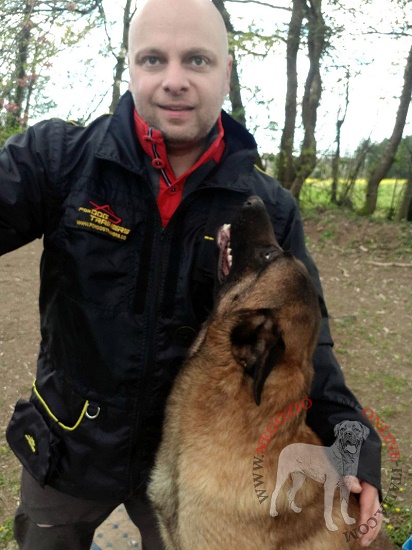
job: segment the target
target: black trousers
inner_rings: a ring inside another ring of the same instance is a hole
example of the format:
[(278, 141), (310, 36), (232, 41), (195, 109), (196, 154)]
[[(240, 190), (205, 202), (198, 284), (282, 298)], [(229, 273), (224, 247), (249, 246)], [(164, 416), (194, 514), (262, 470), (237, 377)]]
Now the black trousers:
[[(16, 513), (14, 523), (14, 534), (20, 550), (90, 550), (95, 530), (111, 513), (121, 502), (103, 502), (80, 499), (67, 495), (47, 486), (43, 489), (23, 468), (21, 488), (21, 502)], [(123, 503), (133, 523), (138, 527), (142, 538), (143, 550), (164, 550), (159, 533), (155, 516), (145, 494), (138, 494)]]

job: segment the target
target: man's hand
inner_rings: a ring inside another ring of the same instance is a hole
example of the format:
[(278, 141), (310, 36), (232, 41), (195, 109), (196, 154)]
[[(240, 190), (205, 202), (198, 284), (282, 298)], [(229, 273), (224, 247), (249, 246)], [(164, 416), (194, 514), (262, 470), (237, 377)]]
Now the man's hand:
[(357, 478), (355, 478), (350, 487), (351, 492), (356, 493), (360, 493), (359, 501), (360, 507), (359, 525), (365, 524), (369, 527), (369, 531), (360, 537), (360, 544), (362, 547), (366, 547), (370, 545), (372, 541), (376, 538), (381, 528), (383, 517), (382, 508), (379, 499), (378, 491), (375, 487), (364, 481), (361, 481)]

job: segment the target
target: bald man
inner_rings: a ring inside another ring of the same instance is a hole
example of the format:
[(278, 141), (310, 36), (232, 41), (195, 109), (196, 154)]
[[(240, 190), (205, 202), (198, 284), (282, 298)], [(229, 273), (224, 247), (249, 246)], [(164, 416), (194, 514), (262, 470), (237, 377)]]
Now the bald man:
[[(0, 255), (43, 236), (40, 297), (41, 339), (36, 378), (30, 398), (18, 402), (7, 431), (7, 439), (23, 465), (21, 503), (15, 517), (15, 535), (21, 550), (89, 550), (96, 527), (122, 502), (141, 531), (145, 550), (162, 550), (153, 513), (146, 499), (146, 485), (161, 434), (165, 402), (189, 347), (213, 306), (217, 268), (215, 237), (220, 226), (231, 221), (234, 210), (250, 195), (260, 195), (269, 211), (279, 243), (305, 263), (317, 287), (323, 316), (322, 328), (314, 361), (316, 373), (308, 422), (328, 446), (334, 441), (333, 426), (344, 420), (359, 420), (365, 425), (361, 407), (345, 385), (342, 374), (333, 354), (327, 316), (317, 270), (305, 247), (301, 220), (293, 197), (276, 182), (255, 168), (256, 144), (252, 136), (221, 109), (229, 87), (231, 64), (223, 20), (210, 0), (149, 0), (142, 2), (131, 24), (129, 49), (130, 85), (113, 115), (101, 117), (86, 128), (55, 120), (40, 123), (9, 140), (0, 155)], [(380, 440), (369, 424), (371, 432), (362, 447), (358, 473), (362, 519), (373, 517), (379, 506), (380, 468)], [(361, 538), (364, 545), (377, 532), (377, 528)]]

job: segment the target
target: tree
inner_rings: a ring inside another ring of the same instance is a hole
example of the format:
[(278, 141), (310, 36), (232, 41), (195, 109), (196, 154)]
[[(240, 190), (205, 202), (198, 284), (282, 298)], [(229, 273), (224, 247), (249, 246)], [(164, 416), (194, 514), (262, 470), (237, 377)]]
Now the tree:
[(299, 50), (303, 22), (305, 11), (305, 0), (295, 0), (292, 6), (292, 12), (288, 30), (286, 58), (287, 64), (287, 88), (285, 104), (285, 118), (277, 164), (277, 176), (279, 180), (286, 188), (290, 188), (295, 177), (295, 172), (293, 154), (295, 130), (296, 126), (297, 106), (298, 75), (297, 70), (297, 58)]
[[(246, 31), (241, 31), (235, 27), (232, 23), (230, 14), (226, 8), (226, 4), (237, 0), (211, 0), (221, 14), (225, 24), (229, 39), (229, 52), (233, 59), (233, 65), (231, 75), (229, 98), (231, 106), (231, 113), (234, 118), (245, 127), (248, 127), (246, 110), (244, 104), (243, 91), (247, 90), (255, 100), (259, 89), (256, 87), (251, 89), (246, 83), (241, 83), (240, 74), (240, 69), (243, 58), (264, 58), (277, 42), (283, 38), (275, 31), (270, 35), (265, 35), (251, 23)], [(289, 8), (280, 7), (256, 0), (250, 0), (250, 2), (259, 6), (263, 6), (278, 10), (284, 10), (289, 11)], [(274, 126), (269, 121), (269, 127)], [(252, 132), (254, 128), (249, 128)]]
[(394, 129), (380, 160), (370, 177), (367, 186), (366, 198), (363, 210), (364, 214), (372, 214), (376, 208), (378, 189), (380, 183), (387, 173), (392, 163), (401, 139), (407, 116), (412, 94), (412, 46), (406, 62), (404, 73), (404, 83), (395, 122)]
[(336, 204), (338, 203), (337, 193), (338, 189), (339, 177), (339, 172), (341, 144), (341, 129), (345, 121), (346, 116), (349, 103), (349, 85), (350, 75), (349, 70), (350, 69), (346, 68), (345, 97), (345, 105), (342, 114), (340, 109), (336, 123), (336, 150), (334, 155), (332, 159), (332, 176), (331, 197), (331, 201)]
[[(246, 128), (246, 115), (241, 94), (241, 88), (239, 79), (238, 68), (236, 53), (234, 46), (230, 44), (229, 51), (233, 59), (233, 63), (231, 76), (229, 97), (232, 107), (232, 116)], [(230, 39), (235, 34), (235, 30), (231, 22), (229, 13), (227, 11), (223, 0), (212, 0), (214, 4), (221, 14), (225, 24), (226, 29)]]
[[(112, 98), (109, 112), (113, 113), (120, 99), (122, 78), (126, 68), (126, 64), (128, 45), (128, 38), (132, 13), (132, 0), (126, 0), (126, 2), (123, 13), (123, 24), (121, 44), (119, 51), (115, 56), (116, 62), (114, 72), (114, 77), (112, 91)], [(111, 41), (109, 35), (107, 34), (110, 45)]]
[(407, 179), (409, 176), (411, 166), (412, 146), (412, 135), (409, 135), (402, 138), (397, 150), (394, 161), (386, 177), (391, 178), (396, 178)]
[[(322, 11), (322, 0), (309, 0), (305, 8), (308, 22), (308, 52), (310, 64), (309, 71), (306, 79), (305, 88), (302, 104), (302, 120), (304, 128), (304, 137), (301, 149), (301, 152), (296, 164), (296, 171), (294, 179), (290, 189), (293, 195), (298, 198), (305, 179), (310, 175), (316, 164), (316, 139), (315, 135), (317, 116), (317, 111), (320, 101), (322, 90), (322, 85), (320, 69), (320, 62), (326, 42), (326, 34), (327, 28), (324, 21)], [(294, 0), (294, 2), (299, 2), (302, 0)]]
[[(0, 83), (0, 105), (3, 109), (0, 119), (3, 135), (25, 128), (34, 106), (37, 110), (41, 104), (33, 105), (33, 97), (44, 85), (48, 78), (44, 74), (51, 65), (51, 61), (60, 48), (66, 47), (83, 38), (91, 27), (91, 18), (100, 5), (100, 0), (83, 0), (75, 2), (52, 0), (45, 1), (33, 0), (7, 0), (0, 3), (0, 28), (2, 36), (0, 50), (2, 57), (2, 75)], [(81, 20), (85, 21), (80, 25)]]
[(355, 187), (356, 182), (365, 163), (365, 160), (371, 148), (370, 140), (366, 139), (360, 144), (355, 153), (355, 157), (349, 166), (349, 169), (345, 184), (344, 184), (341, 192), (339, 198), (337, 198), (337, 205), (352, 206), (352, 204), (350, 196)]
[(409, 162), (407, 180), (405, 187), (403, 196), (397, 217), (398, 221), (405, 219), (412, 222), (412, 137), (407, 138), (404, 139), (404, 145), (403, 149), (407, 152)]

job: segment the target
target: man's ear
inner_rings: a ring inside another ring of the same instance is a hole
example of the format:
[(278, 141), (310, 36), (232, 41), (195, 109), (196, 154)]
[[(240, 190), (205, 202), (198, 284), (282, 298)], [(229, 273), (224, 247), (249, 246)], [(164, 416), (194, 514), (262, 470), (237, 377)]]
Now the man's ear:
[(233, 58), (229, 53), (227, 61), (226, 74), (226, 93), (227, 95), (230, 91), (231, 76), (233, 64)]
[(253, 378), (253, 391), (256, 404), (260, 405), (262, 393), (265, 381), (272, 370), (281, 359), (283, 355), (285, 347), (284, 342), (278, 328), (275, 316), (270, 309), (249, 310), (243, 310), (236, 312), (236, 323), (231, 333), (231, 340), (232, 354), (236, 361), (244, 368), (245, 372)]

